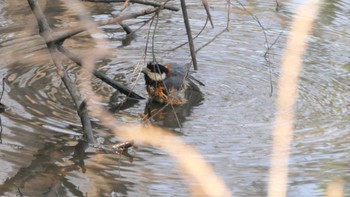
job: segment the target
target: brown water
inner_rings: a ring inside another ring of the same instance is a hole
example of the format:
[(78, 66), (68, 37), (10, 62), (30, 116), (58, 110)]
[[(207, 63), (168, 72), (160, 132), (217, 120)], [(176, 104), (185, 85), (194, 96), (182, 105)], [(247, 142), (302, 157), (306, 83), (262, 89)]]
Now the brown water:
[[(132, 159), (113, 154), (105, 154), (89, 148), (86, 154), (80, 153), (77, 144), (82, 127), (72, 102), (49, 59), (45, 45), (37, 34), (36, 23), (25, 1), (0, 1), (0, 77), (5, 78), (5, 90), (1, 103), (7, 106), (6, 112), (0, 115), (3, 128), (0, 147), (0, 196), (17, 196), (19, 189), (24, 196), (188, 196), (186, 184), (176, 170), (174, 161), (162, 151), (155, 148), (140, 146), (131, 151)], [(279, 71), (279, 64), (292, 16), (298, 5), (298, 0), (284, 0), (279, 11), (275, 11), (275, 1), (255, 1), (243, 2), (260, 20), (266, 31), (270, 44), (283, 32), (271, 51), (269, 67), (263, 56), (266, 50), (263, 32), (254, 20), (234, 2), (231, 8), (231, 22), (230, 31), (225, 33), (198, 53), (199, 71), (194, 75), (207, 85), (201, 88), (204, 100), (197, 99), (182, 108), (176, 108), (181, 128), (169, 108), (158, 117), (157, 124), (171, 128), (186, 142), (198, 150), (213, 167), (217, 174), (222, 177), (235, 196), (266, 196), (271, 144), (271, 129), (274, 113), (275, 89), (271, 97), (270, 81), (275, 88)], [(334, 1), (328, 0), (323, 2), (312, 33), (309, 39), (309, 46), (304, 58), (304, 68), (300, 80), (297, 104), (294, 137), (290, 162), (288, 196), (307, 197), (324, 196), (327, 183), (335, 179), (344, 180), (344, 196), (350, 196), (350, 46), (350, 5), (347, 0)], [(114, 56), (98, 63), (98, 69), (126, 84), (134, 83), (137, 77), (136, 64), (142, 60), (148, 28), (143, 28), (131, 39), (126, 37), (118, 25), (110, 25), (101, 28), (104, 32)], [(187, 40), (180, 12), (164, 11), (160, 16), (155, 44), (157, 60), (161, 62), (170, 61), (187, 64), (190, 60), (188, 47), (183, 47), (173, 51), (168, 51)], [(226, 26), (226, 8), (224, 2), (214, 1), (210, 3), (215, 29), (207, 28), (195, 42), (197, 47), (208, 41)], [(77, 19), (61, 2), (49, 1), (46, 13), (53, 28), (66, 27)], [(121, 4), (100, 4), (84, 3), (90, 10), (95, 21), (111, 18), (110, 13), (118, 13)], [(194, 35), (199, 32), (205, 21), (205, 12), (199, 1), (187, 1)], [(133, 104), (120, 111), (115, 112), (116, 117), (126, 122), (137, 122), (139, 113), (143, 112), (146, 104), (145, 100)], [(121, 140), (93, 119), (95, 137), (104, 145), (111, 145)], [(109, 101), (115, 91), (94, 78), (94, 88), (104, 99), (105, 105), (113, 111), (118, 107)], [(82, 34), (66, 42), (65, 46), (76, 51), (81, 51), (92, 46), (89, 36)], [(142, 77), (133, 89), (140, 94), (147, 97)], [(128, 21), (133, 30), (141, 24), (135, 24), (149, 17)], [(143, 9), (138, 5), (133, 5), (126, 11), (133, 11)], [(72, 63), (68, 70), (72, 73), (78, 70)]]

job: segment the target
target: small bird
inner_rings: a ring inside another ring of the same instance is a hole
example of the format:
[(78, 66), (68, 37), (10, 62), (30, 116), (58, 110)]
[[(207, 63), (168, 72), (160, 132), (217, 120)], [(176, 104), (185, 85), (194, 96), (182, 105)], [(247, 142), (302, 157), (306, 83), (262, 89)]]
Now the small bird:
[(146, 67), (143, 71), (145, 79), (146, 87), (147, 91), (149, 95), (150, 99), (163, 104), (180, 105), (185, 104), (187, 101), (185, 97), (185, 92), (187, 89), (191, 89), (195, 91), (200, 91), (198, 86), (192, 81), (194, 81), (203, 86), (205, 85), (190, 75), (190, 74), (187, 70), (186, 66), (174, 63), (162, 65), (157, 63), (149, 62)]

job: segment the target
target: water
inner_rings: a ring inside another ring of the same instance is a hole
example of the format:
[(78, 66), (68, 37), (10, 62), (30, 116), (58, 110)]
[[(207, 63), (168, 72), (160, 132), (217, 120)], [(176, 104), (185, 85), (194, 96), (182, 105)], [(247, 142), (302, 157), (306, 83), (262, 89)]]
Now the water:
[[(164, 151), (140, 145), (131, 152), (132, 158), (113, 154), (102, 153), (90, 147), (84, 155), (76, 144), (82, 128), (74, 106), (60, 79), (57, 75), (42, 40), (37, 34), (36, 23), (26, 3), (19, 1), (0, 1), (0, 66), (0, 77), (6, 77), (4, 94), (1, 102), (7, 106), (6, 112), (1, 115), (3, 129), (0, 147), (0, 196), (17, 196), (19, 190), (26, 196), (188, 196), (186, 183), (176, 169), (175, 163)], [(263, 56), (266, 50), (264, 34), (254, 20), (234, 2), (231, 8), (230, 31), (223, 34), (197, 54), (199, 69), (195, 76), (207, 85), (201, 88), (204, 100), (198, 99), (183, 108), (176, 108), (181, 129), (171, 109), (167, 109), (156, 118), (158, 124), (171, 129), (183, 140), (198, 150), (224, 180), (235, 196), (266, 196), (272, 136), (271, 131), (274, 116), (275, 88), (279, 73), (280, 59), (285, 46), (290, 22), (299, 1), (283, 1), (279, 12), (275, 11), (274, 1), (266, 2), (253, 1), (243, 2), (249, 11), (256, 15), (264, 27), (270, 44), (281, 34), (271, 51), (269, 66)], [(350, 195), (350, 133), (350, 81), (349, 35), (350, 31), (350, 5), (345, 1), (329, 1), (323, 2), (309, 41), (308, 49), (304, 57), (304, 67), (298, 88), (299, 94), (297, 102), (294, 137), (290, 162), (288, 196), (324, 197), (327, 183), (335, 179), (343, 179), (345, 197)], [(135, 37), (127, 38), (117, 24), (102, 27), (114, 55), (97, 63), (98, 68), (109, 76), (127, 84), (135, 83), (139, 69), (135, 65), (142, 60), (148, 28), (139, 29)], [(164, 11), (160, 16), (155, 44), (156, 57), (159, 62), (173, 61), (186, 64), (191, 60), (187, 46), (169, 51), (187, 40), (180, 12)], [(224, 2), (212, 1), (210, 5), (215, 28), (208, 27), (195, 42), (197, 49), (226, 27), (226, 8)], [(66, 27), (77, 20), (73, 12), (68, 10), (63, 3), (49, 3), (45, 12), (53, 28)], [(103, 20), (111, 17), (110, 13), (118, 13), (121, 4), (96, 4), (83, 2), (91, 11), (94, 21)], [(188, 6), (193, 34), (197, 34), (205, 22), (205, 12), (198, 1), (189, 1)], [(137, 122), (139, 113), (144, 113), (146, 101), (140, 101), (114, 113), (117, 118), (126, 122)], [(93, 79), (93, 86), (97, 93), (102, 96), (105, 106), (112, 110), (117, 108), (110, 100), (115, 91), (97, 79)], [(65, 42), (65, 46), (79, 53), (94, 45), (86, 34), (81, 34)], [(93, 124), (96, 137), (106, 145), (111, 145), (121, 140), (94, 120)], [(147, 97), (142, 78), (136, 82), (134, 91)], [(137, 29), (145, 17), (127, 22), (132, 29)], [(132, 5), (127, 11), (142, 10), (138, 5)], [(73, 64), (69, 64), (69, 73), (79, 70)], [(271, 96), (271, 82), (274, 88)]]

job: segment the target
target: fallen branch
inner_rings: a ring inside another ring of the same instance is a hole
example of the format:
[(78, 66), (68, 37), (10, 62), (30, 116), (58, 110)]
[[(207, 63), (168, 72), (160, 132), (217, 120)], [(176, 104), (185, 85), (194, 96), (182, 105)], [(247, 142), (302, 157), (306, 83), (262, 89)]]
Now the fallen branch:
[[(72, 98), (77, 109), (79, 115), (82, 121), (83, 127), (84, 136), (90, 144), (95, 144), (95, 139), (93, 138), (92, 129), (91, 123), (88, 117), (87, 110), (80, 110), (79, 107), (86, 107), (86, 105), (83, 106), (81, 105), (83, 102), (79, 93), (76, 89), (68, 75), (59, 56), (58, 51), (58, 47), (56, 43), (49, 40), (52, 40), (51, 33), (53, 32), (49, 26), (45, 16), (42, 11), (37, 1), (38, 0), (27, 0), (30, 7), (37, 21), (39, 28), (39, 32), (42, 37), (45, 41), (48, 49), (51, 55), (53, 61), (56, 68), (57, 73), (60, 77)], [(82, 112), (83, 113), (79, 113), (79, 111)]]

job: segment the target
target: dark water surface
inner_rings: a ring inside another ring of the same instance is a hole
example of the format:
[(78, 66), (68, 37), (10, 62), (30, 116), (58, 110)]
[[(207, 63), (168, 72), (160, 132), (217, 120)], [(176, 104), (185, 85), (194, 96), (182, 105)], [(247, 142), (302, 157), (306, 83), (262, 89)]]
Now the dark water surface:
[[(0, 0), (0, 77), (5, 78), (4, 93), (1, 103), (8, 107), (1, 115), (2, 131), (0, 149), (0, 196), (17, 196), (19, 190), (26, 196), (188, 196), (185, 182), (176, 170), (175, 163), (165, 152), (154, 148), (141, 146), (131, 151), (133, 161), (123, 156), (102, 153), (90, 147), (85, 154), (79, 153), (77, 144), (82, 128), (72, 101), (56, 73), (42, 40), (37, 34), (36, 23), (25, 1)], [(212, 166), (217, 174), (222, 177), (235, 196), (266, 196), (272, 137), (271, 133), (274, 114), (275, 89), (271, 97), (270, 82), (275, 87), (279, 73), (279, 65), (290, 23), (299, 1), (284, 0), (279, 11), (275, 11), (275, 1), (242, 1), (250, 12), (256, 15), (264, 27), (270, 44), (281, 34), (270, 55), (271, 66), (264, 60), (265, 40), (262, 30), (252, 18), (234, 2), (231, 8), (230, 31), (225, 33), (197, 54), (199, 69), (195, 76), (207, 85), (202, 88), (204, 100), (196, 98), (192, 103), (177, 109), (180, 128), (171, 109), (167, 109), (157, 117), (157, 123), (173, 130), (179, 137), (199, 151)], [(290, 162), (288, 196), (307, 197), (325, 196), (326, 185), (333, 179), (344, 181), (344, 196), (350, 196), (350, 13), (350, 3), (346, 0), (337, 1), (327, 0), (322, 3), (320, 12), (309, 39), (309, 46), (304, 58), (304, 67), (300, 80), (297, 104), (294, 137)], [(135, 82), (141, 68), (135, 65), (142, 61), (148, 29), (144, 28), (128, 39), (118, 25), (109, 25), (101, 28), (105, 35), (93, 35), (108, 39), (113, 56), (98, 62), (97, 67), (109, 76), (129, 85), (135, 84), (134, 91), (146, 97), (143, 78)], [(187, 46), (174, 50), (169, 50), (185, 42), (187, 38), (180, 12), (165, 11), (161, 13), (155, 43), (156, 59), (161, 62), (171, 61), (185, 64), (191, 61)], [(195, 43), (198, 48), (226, 27), (226, 1), (211, 1), (210, 5), (215, 28), (207, 27)], [(69, 27), (77, 18), (73, 12), (68, 10), (62, 2), (48, 1), (46, 13), (53, 28)], [(187, 1), (193, 34), (198, 33), (205, 22), (205, 12), (199, 1)], [(111, 13), (118, 14), (121, 4), (96, 4), (83, 2), (90, 10), (95, 21), (111, 18)], [(139, 114), (144, 112), (146, 101), (141, 101), (115, 114), (117, 118), (125, 122), (139, 122)], [(112, 110), (117, 108), (110, 98), (115, 97), (114, 90), (94, 78), (93, 85), (97, 93), (103, 97), (104, 105)], [(81, 34), (65, 42), (65, 46), (77, 52), (82, 52), (92, 46), (91, 38), (85, 34)], [(121, 140), (94, 120), (93, 124), (96, 138), (105, 145), (111, 145)], [(126, 22), (133, 29), (137, 29), (148, 16)], [(130, 6), (126, 11), (136, 11), (145, 8), (135, 4)], [(69, 70), (73, 77), (78, 68), (70, 63)], [(149, 52), (148, 61), (153, 56)]]

